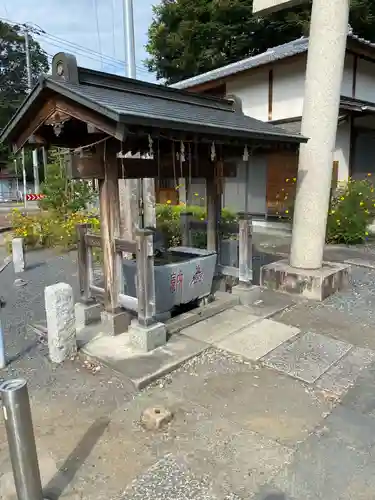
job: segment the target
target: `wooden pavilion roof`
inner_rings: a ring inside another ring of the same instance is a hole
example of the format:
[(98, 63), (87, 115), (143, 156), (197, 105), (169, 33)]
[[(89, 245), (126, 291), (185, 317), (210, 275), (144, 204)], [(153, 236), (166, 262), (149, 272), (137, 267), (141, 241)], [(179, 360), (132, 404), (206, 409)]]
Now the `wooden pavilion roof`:
[[(11, 143), (14, 151), (20, 150), (31, 138), (37, 143), (67, 147), (78, 147), (107, 134), (125, 143), (133, 135), (138, 134), (186, 139), (189, 135), (210, 141), (217, 140), (224, 144), (234, 141), (244, 144), (281, 144), (295, 147), (308, 140), (297, 133), (292, 133), (280, 127), (254, 119), (243, 114), (240, 102), (236, 99), (221, 99), (203, 96), (163, 86), (78, 67), (75, 57), (69, 54), (59, 53), (53, 58), (51, 75), (43, 75), (37, 84), (0, 135), (0, 141)], [(73, 128), (66, 123), (79, 120), (84, 126)], [(61, 123), (61, 129), (57, 134), (55, 126)], [(92, 129), (87, 131), (87, 123)]]

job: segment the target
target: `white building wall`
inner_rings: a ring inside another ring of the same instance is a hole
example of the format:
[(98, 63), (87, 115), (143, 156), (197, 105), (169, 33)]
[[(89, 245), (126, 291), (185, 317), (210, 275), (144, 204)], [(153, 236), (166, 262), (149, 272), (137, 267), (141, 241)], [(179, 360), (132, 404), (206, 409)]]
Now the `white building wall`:
[(338, 181), (343, 181), (347, 180), (349, 176), (350, 142), (350, 125), (349, 121), (338, 124), (338, 130), (337, 128), (336, 143), (335, 150), (333, 156), (333, 160), (339, 162), (338, 169)]
[(343, 76), (342, 86), (341, 91), (341, 95), (349, 97), (352, 97), (353, 83), (354, 56), (351, 54), (346, 54), (345, 61)]
[(306, 62), (305, 58), (295, 60), (292, 60), (288, 63), (276, 64), (273, 70), (273, 93), (272, 120), (284, 119), (302, 116), (304, 93)]
[(375, 102), (375, 63), (365, 60), (359, 58), (357, 66), (356, 89), (356, 93), (355, 98), (363, 100), (373, 102)]
[(269, 69), (263, 69), (261, 70), (256, 70), (252, 73), (243, 75), (239, 75), (235, 77), (227, 82), (227, 94), (234, 94), (241, 99), (244, 113), (254, 118), (265, 121), (268, 121), (268, 98), (269, 76)]

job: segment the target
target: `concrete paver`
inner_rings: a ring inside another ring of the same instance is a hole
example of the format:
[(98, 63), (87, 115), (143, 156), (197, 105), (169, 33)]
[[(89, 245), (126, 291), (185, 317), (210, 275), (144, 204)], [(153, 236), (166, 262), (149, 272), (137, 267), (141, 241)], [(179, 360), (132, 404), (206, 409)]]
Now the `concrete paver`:
[(246, 308), (241, 308), (240, 306), (232, 309), (229, 309), (211, 318), (202, 321), (180, 331), (180, 333), (184, 335), (210, 344), (221, 340), (229, 336), (233, 333), (259, 320), (259, 317), (251, 314)]
[(272, 321), (274, 320), (263, 319), (247, 327), (240, 331), (233, 334), (218, 342), (213, 342), (216, 347), (251, 360), (256, 361), (263, 357), (284, 342), (286, 342), (300, 333), (300, 329)]
[(362, 348), (355, 348), (350, 351), (348, 355), (343, 358), (323, 375), (317, 382), (317, 387), (333, 393), (340, 396), (346, 392), (354, 383), (361, 372), (368, 367), (371, 363), (375, 361), (375, 352), (371, 350)]
[(263, 361), (265, 365), (290, 375), (308, 383), (314, 382), (324, 374), (330, 367), (344, 356), (353, 346), (345, 342), (338, 341), (322, 335), (311, 333), (307, 333), (290, 344), (284, 344), (265, 357)]

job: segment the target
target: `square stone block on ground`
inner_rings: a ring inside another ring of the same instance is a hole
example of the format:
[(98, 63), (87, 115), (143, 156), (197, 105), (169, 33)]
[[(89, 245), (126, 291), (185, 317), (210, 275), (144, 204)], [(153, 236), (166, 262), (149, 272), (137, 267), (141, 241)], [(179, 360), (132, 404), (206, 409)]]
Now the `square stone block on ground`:
[(259, 317), (253, 315), (244, 307), (238, 306), (220, 313), (210, 318), (195, 324), (187, 328), (183, 329), (180, 333), (189, 337), (211, 344), (217, 342), (252, 323), (258, 321)]
[(264, 319), (246, 327), (242, 330), (231, 335), (223, 340), (213, 343), (216, 347), (241, 356), (251, 360), (256, 361), (263, 357), (284, 342), (294, 337), (300, 333), (300, 329), (273, 321), (273, 320)]
[(308, 333), (288, 345), (282, 345), (264, 358), (263, 361), (265, 365), (287, 374), (308, 383), (313, 383), (325, 373), (331, 366), (342, 358), (352, 348), (351, 344), (333, 339), (319, 334)]
[(340, 396), (348, 390), (355, 382), (362, 370), (366, 369), (371, 363), (375, 361), (375, 352), (371, 350), (362, 348), (355, 348), (344, 357), (335, 365), (326, 372), (317, 382), (317, 387)]

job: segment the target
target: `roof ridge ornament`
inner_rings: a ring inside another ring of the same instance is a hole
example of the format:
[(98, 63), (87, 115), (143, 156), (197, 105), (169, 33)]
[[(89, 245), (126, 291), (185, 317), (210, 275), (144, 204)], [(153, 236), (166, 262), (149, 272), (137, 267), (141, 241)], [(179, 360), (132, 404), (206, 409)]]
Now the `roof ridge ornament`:
[(69, 53), (59, 52), (53, 57), (52, 64), (52, 77), (56, 80), (60, 80), (77, 84), (79, 83), (78, 68), (77, 61), (75, 56)]
[(237, 95), (231, 94), (227, 94), (224, 98), (231, 102), (232, 102), (232, 106), (234, 111), (241, 114), (245, 114), (243, 112), (243, 107), (241, 97), (240, 99)]

